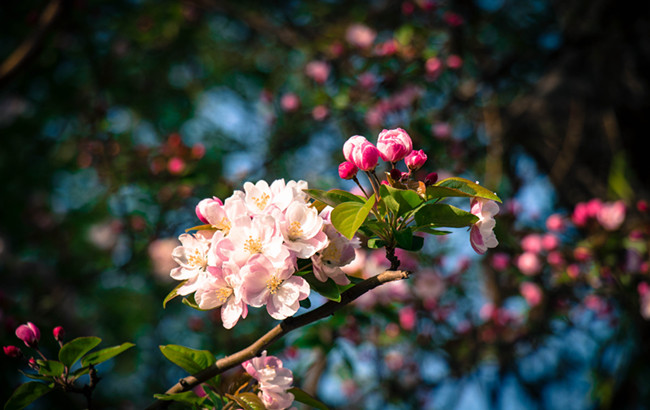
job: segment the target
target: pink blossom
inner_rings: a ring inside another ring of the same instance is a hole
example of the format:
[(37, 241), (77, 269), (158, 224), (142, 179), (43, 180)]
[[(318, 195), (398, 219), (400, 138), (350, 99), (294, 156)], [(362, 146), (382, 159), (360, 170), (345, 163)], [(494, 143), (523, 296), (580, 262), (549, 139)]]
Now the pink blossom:
[(448, 11), (443, 14), (443, 18), (446, 23), (450, 26), (453, 27), (457, 27), (463, 24), (464, 23), (464, 19), (458, 14), (454, 12)]
[(361, 170), (366, 171), (373, 170), (377, 165), (380, 153), (377, 148), (364, 137), (356, 135), (349, 138), (344, 144), (343, 149), (343, 153), (346, 160), (352, 163)]
[(231, 260), (235, 261), (240, 266), (244, 266), (250, 257), (261, 254), (275, 262), (282, 263), (286, 260), (290, 259), (291, 255), (288, 249), (283, 242), (282, 232), (277, 228), (275, 218), (270, 215), (258, 215), (251, 217), (244, 215), (233, 221), (233, 226), (228, 237), (233, 244), (233, 252), (229, 255)]
[(522, 249), (526, 252), (537, 253), (541, 252), (543, 247), (542, 242), (542, 237), (538, 234), (528, 234), (522, 239), (521, 244)]
[(549, 216), (546, 221), (546, 228), (551, 231), (560, 232), (564, 231), (566, 228), (566, 223), (564, 218), (559, 214), (556, 213)]
[(399, 313), (399, 321), (402, 328), (408, 331), (414, 330), (417, 321), (417, 317), (415, 309), (411, 306), (400, 308)]
[(549, 233), (542, 235), (542, 241), (541, 239), (543, 249), (547, 251), (551, 251), (555, 249), (559, 246), (559, 240), (557, 236), (553, 234)]
[(432, 132), (434, 136), (438, 139), (443, 140), (445, 140), (451, 137), (451, 133), (452, 129), (450, 124), (446, 122), (441, 122), (434, 124), (432, 127)]
[(313, 108), (312, 113), (312, 118), (317, 121), (321, 121), (325, 119), (329, 114), (329, 111), (326, 105), (318, 105)]
[(379, 56), (389, 56), (395, 54), (398, 50), (398, 42), (394, 39), (389, 39), (379, 44), (375, 48), (375, 54)]
[(553, 266), (560, 266), (564, 264), (564, 258), (561, 252), (557, 251), (553, 251), (548, 253), (547, 258), (548, 263)]
[(194, 296), (199, 308), (206, 310), (221, 307), (221, 317), (223, 325), (226, 329), (231, 329), (238, 321), (240, 317), (245, 318), (248, 312), (248, 308), (242, 297), (242, 280), (239, 267), (233, 262), (224, 262), (221, 267), (211, 266), (208, 267), (208, 272), (202, 284), (196, 291)]
[(457, 55), (454, 54), (447, 57), (446, 62), (447, 66), (452, 69), (458, 69), (462, 67), (463, 63), (463, 61), (461, 57)]
[(403, 159), (412, 152), (412, 141), (410, 136), (401, 128), (388, 130), (384, 129), (378, 136), (377, 144), (377, 148), (382, 159), (388, 162), (394, 163)]
[(541, 271), (541, 263), (536, 253), (528, 252), (524, 252), (523, 254), (519, 255), (516, 261), (516, 264), (519, 270), (524, 274), (529, 276), (537, 274)]
[(266, 409), (272, 410), (285, 409), (292, 405), (294, 399), (294, 395), (286, 391), (292, 387), (293, 379), (293, 375), (290, 369), (284, 368), (281, 360), (274, 356), (267, 356), (267, 352), (263, 351), (260, 357), (257, 357), (244, 362), (242, 366), (248, 374), (258, 381), (260, 389), (258, 395), (262, 401)]
[(373, 89), (372, 88), (376, 85), (378, 81), (376, 75), (371, 72), (365, 72), (358, 76), (358, 82), (361, 87), (367, 90)]
[(172, 256), (172, 252), (179, 244), (178, 240), (174, 238), (165, 238), (161, 239), (157, 239), (151, 242), (148, 247), (148, 254), (152, 264), (153, 271), (159, 278), (168, 279), (170, 271), (177, 265)]
[(359, 48), (364, 49), (368, 48), (372, 45), (374, 41), (376, 36), (376, 32), (367, 26), (359, 23), (356, 23), (349, 26), (346, 32), (346, 40), (352, 45)]
[(537, 306), (542, 300), (542, 291), (540, 287), (536, 284), (532, 282), (521, 282), (519, 289), (521, 294), (530, 306), (533, 307)]
[(167, 166), (168, 170), (171, 174), (176, 175), (181, 174), (185, 169), (186, 165), (184, 160), (178, 157), (173, 157), (169, 159)]
[(424, 302), (430, 304), (433, 302), (437, 302), (446, 289), (446, 285), (442, 277), (434, 270), (430, 268), (424, 268), (419, 270), (415, 276), (413, 290), (414, 294)]
[(571, 218), (573, 222), (576, 226), (581, 227), (585, 226), (589, 218), (588, 208), (586, 203), (578, 203), (574, 208)]
[(329, 64), (323, 61), (311, 61), (306, 65), (305, 70), (307, 76), (313, 79), (316, 83), (323, 84), (326, 82), (330, 73), (330, 68)]
[(576, 260), (580, 262), (584, 262), (588, 261), (591, 257), (591, 251), (587, 248), (583, 246), (577, 246), (573, 251), (573, 255)]
[(340, 178), (348, 180), (354, 178), (358, 172), (358, 168), (352, 163), (348, 161), (344, 161), (339, 165), (338, 170)]
[(309, 284), (301, 277), (292, 275), (295, 270), (292, 262), (286, 260), (283, 265), (275, 264), (264, 255), (253, 255), (247, 265), (242, 268), (242, 274), (244, 278), (243, 288), (244, 300), (253, 307), (260, 307), (265, 305), (270, 316), (278, 320), (283, 320), (295, 314), (300, 307), (299, 302), (307, 298), (310, 292)]
[(413, 171), (420, 169), (423, 166), (427, 159), (427, 156), (422, 149), (418, 151), (414, 150), (405, 157), (405, 162), (408, 168)]
[(501, 252), (493, 254), (491, 261), (491, 264), (494, 269), (498, 271), (502, 271), (506, 269), (509, 265), (510, 261), (510, 257), (508, 254)]
[(615, 202), (603, 204), (597, 212), (596, 217), (598, 221), (606, 230), (611, 231), (618, 229), (622, 224), (625, 218), (626, 208), (623, 201), (620, 200)]
[(305, 203), (296, 201), (291, 203), (284, 213), (280, 213), (276, 216), (276, 220), (279, 226), (284, 239), (285, 246), (299, 258), (308, 259), (317, 252), (325, 248), (329, 242), (328, 237), (323, 230), (324, 221), (318, 214), (317, 210)]
[(586, 203), (586, 209), (588, 217), (593, 218), (597, 217), (598, 214), (601, 210), (603, 206), (603, 202), (599, 199), (595, 198), (590, 200)]
[(293, 112), (297, 110), (300, 106), (300, 100), (298, 96), (294, 93), (286, 93), (281, 97), (280, 104), (282, 109), (286, 112)]
[(426, 60), (425, 65), (425, 70), (428, 76), (432, 79), (436, 79), (440, 75), (443, 70), (443, 63), (439, 58), (435, 57), (431, 57)]
[(193, 235), (189, 234), (182, 234), (178, 237), (182, 245), (176, 247), (172, 252), (172, 257), (179, 266), (171, 270), (170, 275), (173, 279), (178, 280), (195, 279), (200, 272), (205, 271), (208, 261), (208, 252), (210, 244), (207, 238), (200, 234)]
[(472, 198), (470, 208), (470, 212), (480, 219), (470, 228), (470, 241), (473, 248), (478, 254), (484, 254), (488, 248), (493, 248), (498, 245), (498, 241), (493, 231), (496, 223), (494, 216), (499, 212), (499, 208), (496, 202), (482, 198)]
[(15, 333), (17, 337), (25, 343), (29, 347), (36, 347), (40, 339), (40, 331), (36, 325), (31, 322), (27, 322), (26, 324), (21, 325), (16, 329)]
[(566, 271), (567, 274), (570, 278), (575, 279), (579, 276), (580, 272), (580, 267), (576, 264), (569, 264), (571, 265), (567, 266)]

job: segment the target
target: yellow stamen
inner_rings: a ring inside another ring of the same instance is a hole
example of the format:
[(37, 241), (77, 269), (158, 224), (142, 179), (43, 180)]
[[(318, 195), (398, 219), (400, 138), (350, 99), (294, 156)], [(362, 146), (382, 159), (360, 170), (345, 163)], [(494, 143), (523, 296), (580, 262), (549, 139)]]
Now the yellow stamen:
[(252, 236), (249, 236), (244, 245), (244, 249), (250, 254), (261, 253), (261, 252), (263, 248), (261, 240), (257, 238), (253, 238)]
[(267, 205), (270, 198), (268, 194), (264, 193), (258, 198), (253, 198), (253, 200), (260, 211), (264, 210)]
[(301, 238), (303, 235), (303, 231), (300, 222), (296, 221), (292, 221), (288, 230), (289, 237), (291, 240), (295, 240)]
[(274, 274), (267, 282), (267, 290), (268, 288), (271, 294), (275, 294), (280, 285), (283, 283), (283, 280), (277, 278)]
[(217, 290), (216, 291), (217, 297), (220, 303), (223, 305), (232, 294), (234, 289), (227, 287), (224, 288), (221, 288)]

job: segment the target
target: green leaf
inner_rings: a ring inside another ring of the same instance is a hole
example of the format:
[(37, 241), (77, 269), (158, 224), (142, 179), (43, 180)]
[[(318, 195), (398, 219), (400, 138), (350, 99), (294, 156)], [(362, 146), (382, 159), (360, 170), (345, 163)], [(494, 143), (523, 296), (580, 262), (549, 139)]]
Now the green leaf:
[(355, 202), (364, 203), (364, 199), (347, 191), (336, 189), (325, 191), (313, 189), (305, 189), (304, 192), (314, 199), (323, 203), (330, 206), (335, 207), (343, 203), (350, 202)]
[(63, 345), (59, 352), (59, 359), (63, 364), (69, 368), (71, 368), (73, 364), (88, 352), (98, 345), (101, 341), (100, 337), (90, 336), (88, 337), (79, 337)]
[(338, 302), (341, 300), (340, 295), (340, 290), (337, 284), (330, 278), (326, 281), (322, 282), (316, 278), (312, 271), (302, 276), (310, 285), (311, 289), (328, 299)]
[(160, 350), (166, 358), (192, 375), (212, 365), (216, 360), (214, 355), (210, 352), (206, 350), (197, 350), (178, 345), (168, 345), (164, 346), (160, 346)]
[(451, 233), (450, 231), (446, 231), (438, 230), (434, 229), (432, 226), (428, 225), (423, 225), (425, 226), (421, 226), (415, 227), (413, 228), (414, 232), (422, 232), (434, 235), (447, 235)]
[(38, 374), (27, 373), (20, 370), (18, 370), (22, 375), (28, 378), (36, 380), (48, 381), (48, 382), (52, 381), (52, 377), (50, 376), (45, 376)]
[(82, 366), (85, 367), (91, 365), (95, 365), (103, 362), (110, 359), (119, 354), (136, 345), (129, 342), (127, 342), (120, 345), (106, 348), (95, 352), (90, 353), (84, 357), (81, 362)]
[(423, 203), (423, 199), (414, 191), (410, 190), (399, 189), (386, 185), (381, 185), (380, 190), (381, 200), (385, 202), (388, 209), (395, 213), (398, 217), (402, 216), (416, 208)]
[(171, 291), (169, 293), (165, 298), (163, 301), (163, 308), (165, 308), (167, 303), (178, 295), (177, 292), (180, 287), (184, 285), (187, 281), (188, 280), (183, 280)]
[(295, 387), (293, 387), (288, 390), (288, 392), (293, 394), (295, 400), (308, 406), (315, 409), (324, 410), (330, 410), (325, 404), (318, 400), (314, 398), (302, 389)]
[(501, 202), (500, 198), (495, 193), (480, 185), (466, 179), (457, 177), (453, 177), (442, 180), (435, 184), (426, 188), (426, 196), (427, 200), (446, 197), (476, 197), (488, 199)]
[(378, 249), (382, 248), (387, 244), (382, 239), (378, 238), (374, 237), (376, 238), (369, 238), (367, 244), (368, 248), (373, 249)]
[(418, 210), (414, 215), (416, 223), (419, 226), (432, 225), (436, 227), (464, 227), (469, 226), (478, 221), (478, 217), (468, 212), (447, 204), (427, 204)]
[(65, 366), (61, 362), (52, 360), (36, 360), (37, 364), (40, 366), (39, 370), (39, 374), (46, 376), (59, 376), (63, 374), (65, 370)]
[(249, 392), (245, 392), (236, 395), (226, 394), (227, 397), (238, 404), (244, 410), (265, 410), (266, 408), (258, 396), (253, 393)]
[(420, 250), (423, 246), (424, 241), (422, 237), (413, 235), (413, 234), (410, 228), (407, 228), (400, 231), (395, 232), (395, 238), (397, 242), (397, 247), (410, 251), (416, 251)]
[(192, 391), (188, 391), (179, 393), (171, 394), (154, 394), (154, 398), (161, 400), (178, 402), (185, 403), (192, 405), (201, 405), (205, 399), (205, 397), (200, 397)]
[(349, 239), (352, 239), (359, 228), (363, 223), (367, 217), (375, 203), (375, 196), (374, 194), (363, 204), (356, 202), (347, 202), (339, 205), (331, 212), (331, 220), (334, 227), (344, 236)]
[[(222, 408), (225, 403), (225, 399), (221, 396), (215, 393), (212, 389), (205, 385), (201, 386), (205, 393), (210, 399), (212, 406), (219, 408)], [(203, 404), (208, 405), (208, 402)]]
[(37, 399), (53, 389), (44, 383), (36, 382), (27, 382), (18, 387), (4, 405), (4, 410), (18, 410), (24, 408)]

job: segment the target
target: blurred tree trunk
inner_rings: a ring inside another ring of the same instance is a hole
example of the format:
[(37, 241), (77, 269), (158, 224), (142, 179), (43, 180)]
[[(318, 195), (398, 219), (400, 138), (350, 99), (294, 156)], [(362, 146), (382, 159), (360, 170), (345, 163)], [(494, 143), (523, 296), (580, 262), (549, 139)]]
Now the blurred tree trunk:
[(533, 92), (515, 101), (506, 111), (504, 138), (507, 147), (521, 146), (538, 161), (539, 166), (549, 175), (558, 192), (560, 203), (567, 207), (594, 197), (609, 198), (612, 171), (626, 169), (624, 180), (630, 184), (629, 190), (617, 183), (617, 195), (632, 199), (647, 198), (650, 175), (645, 147), (650, 123), (650, 100), (647, 95), (650, 84), (650, 4), (646, 2), (622, 4), (613, 0), (554, 1), (554, 6), (561, 26), (563, 43)]

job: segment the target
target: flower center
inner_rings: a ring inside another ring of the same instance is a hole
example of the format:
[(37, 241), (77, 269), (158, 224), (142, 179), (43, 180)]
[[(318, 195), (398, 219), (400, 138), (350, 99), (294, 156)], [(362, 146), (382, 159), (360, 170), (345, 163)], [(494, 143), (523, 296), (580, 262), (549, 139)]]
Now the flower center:
[(211, 225), (215, 228), (223, 231), (224, 236), (228, 236), (231, 226), (231, 224), (229, 220), (225, 217), (224, 216), (217, 224)]
[(339, 250), (335, 245), (331, 244), (321, 253), (322, 257), (321, 258), (325, 263), (330, 264), (341, 259), (341, 254)]
[(217, 297), (220, 303), (224, 304), (227, 300), (233, 293), (233, 289), (228, 287), (224, 287), (217, 290), (216, 291)]
[(244, 245), (244, 249), (250, 254), (261, 253), (263, 248), (261, 239), (255, 238), (251, 237), (253, 236), (249, 236)]
[(288, 231), (289, 237), (291, 240), (295, 240), (300, 238), (302, 237), (304, 232), (303, 231), (300, 222), (296, 221), (292, 221), (290, 225)]
[(271, 294), (275, 294), (280, 285), (284, 282), (282, 281), (284, 280), (278, 279), (276, 275), (274, 275), (267, 281), (266, 286), (267, 288)]
[(257, 207), (260, 211), (264, 210), (267, 205), (270, 198), (268, 194), (264, 193), (259, 197), (253, 199)]
[(195, 249), (194, 252), (189, 255), (188, 256), (188, 264), (194, 268), (201, 268), (205, 269), (206, 265), (207, 265), (207, 261), (201, 253), (199, 249)]

